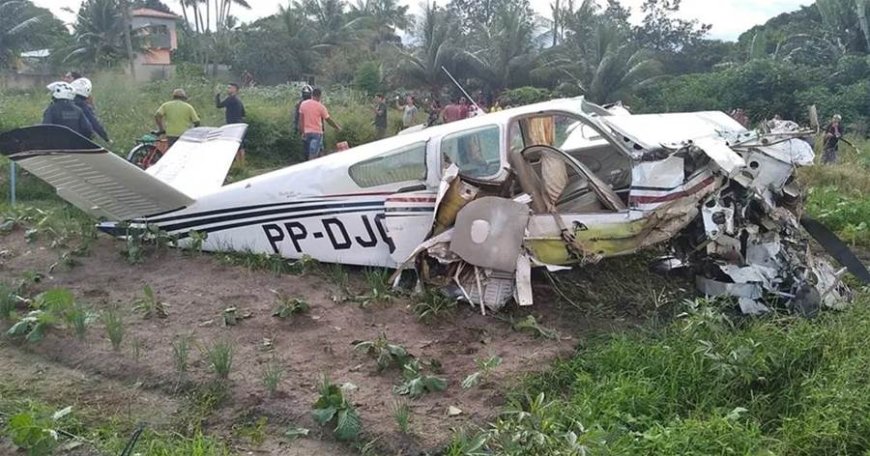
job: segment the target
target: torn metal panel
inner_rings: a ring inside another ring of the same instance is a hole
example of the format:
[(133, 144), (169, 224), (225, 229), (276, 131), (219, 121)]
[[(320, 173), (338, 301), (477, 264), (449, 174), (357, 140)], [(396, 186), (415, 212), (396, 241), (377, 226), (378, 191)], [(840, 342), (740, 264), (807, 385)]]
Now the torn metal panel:
[(705, 152), (728, 176), (736, 171), (746, 166), (746, 160), (729, 147), (727, 142), (723, 138), (717, 137), (703, 137), (695, 140), (694, 145)]
[(515, 296), (514, 297), (519, 306), (529, 306), (533, 304), (533, 291), (531, 283), (531, 262), (528, 256), (524, 254), (518, 256), (515, 276), (516, 286)]

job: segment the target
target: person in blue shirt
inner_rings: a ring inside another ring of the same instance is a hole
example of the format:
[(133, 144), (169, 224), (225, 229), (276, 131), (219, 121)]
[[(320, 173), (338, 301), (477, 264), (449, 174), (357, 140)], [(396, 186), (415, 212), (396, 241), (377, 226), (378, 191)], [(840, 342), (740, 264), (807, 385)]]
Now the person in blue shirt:
[(92, 84), (89, 79), (80, 77), (69, 84), (73, 88), (75, 95), (74, 102), (76, 106), (80, 108), (90, 123), (94, 132), (109, 144), (113, 144), (108, 134), (97, 116), (92, 104), (89, 101), (92, 91)]

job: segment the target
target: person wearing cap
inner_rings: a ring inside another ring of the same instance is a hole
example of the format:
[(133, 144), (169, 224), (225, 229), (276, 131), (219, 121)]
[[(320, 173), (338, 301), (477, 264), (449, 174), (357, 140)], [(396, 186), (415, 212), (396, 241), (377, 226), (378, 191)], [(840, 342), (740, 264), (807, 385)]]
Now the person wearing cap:
[(52, 102), (43, 113), (43, 124), (64, 126), (89, 139), (93, 136), (93, 129), (86, 116), (79, 107), (74, 104), (75, 92), (72, 86), (68, 83), (62, 81), (58, 81), (48, 85), (47, 89), (51, 92)]
[(90, 80), (86, 78), (79, 78), (70, 83), (75, 93), (75, 97), (74, 102), (76, 106), (80, 108), (85, 115), (92, 126), (95, 133), (108, 143), (113, 144), (101, 122), (99, 120), (93, 107), (88, 101), (91, 95), (92, 89), (92, 84)]
[(159, 130), (165, 134), (171, 147), (184, 132), (192, 126), (197, 128), (200, 124), (200, 119), (195, 110), (191, 105), (186, 102), (187, 96), (184, 90), (179, 88), (174, 90), (172, 94), (173, 100), (166, 102), (159, 107), (155, 115), (155, 121)]
[(824, 150), (822, 158), (822, 162), (825, 164), (835, 163), (837, 161), (838, 149), (838, 144), (843, 135), (841, 124), (842, 117), (838, 114), (834, 114), (830, 123), (826, 128), (824, 138)]

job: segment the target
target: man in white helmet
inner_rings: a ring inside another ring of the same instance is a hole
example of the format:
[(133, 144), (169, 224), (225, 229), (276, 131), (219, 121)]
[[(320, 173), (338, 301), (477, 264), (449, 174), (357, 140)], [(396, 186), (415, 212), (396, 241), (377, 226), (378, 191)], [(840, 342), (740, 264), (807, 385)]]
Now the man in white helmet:
[(79, 78), (70, 83), (75, 93), (75, 97), (74, 101), (75, 105), (81, 109), (91, 124), (95, 133), (108, 143), (113, 144), (106, 131), (96, 115), (94, 108), (88, 101), (92, 91), (92, 84), (90, 80), (86, 78)]
[(60, 81), (48, 85), (47, 87), (51, 94), (53, 101), (44, 112), (43, 117), (43, 124), (48, 124), (65, 126), (75, 131), (79, 134), (89, 139), (93, 137), (93, 128), (87, 117), (81, 109), (74, 104), (75, 92), (72, 86), (68, 83)]

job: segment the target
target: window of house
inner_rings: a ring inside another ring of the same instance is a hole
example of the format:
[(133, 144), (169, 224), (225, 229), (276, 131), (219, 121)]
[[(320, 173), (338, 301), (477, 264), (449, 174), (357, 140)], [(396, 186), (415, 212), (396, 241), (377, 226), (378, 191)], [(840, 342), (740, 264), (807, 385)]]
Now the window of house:
[(349, 169), (349, 175), (354, 182), (361, 187), (373, 187), (396, 183), (412, 181), (425, 181), (427, 172), (426, 163), (426, 142), (421, 142), (401, 149), (393, 153), (372, 158), (352, 165)]
[(499, 128), (496, 124), (452, 134), (444, 137), (441, 143), (441, 151), (446, 160), (457, 165), (462, 174), (475, 178), (483, 178), (493, 176), (501, 170), (501, 162)]

